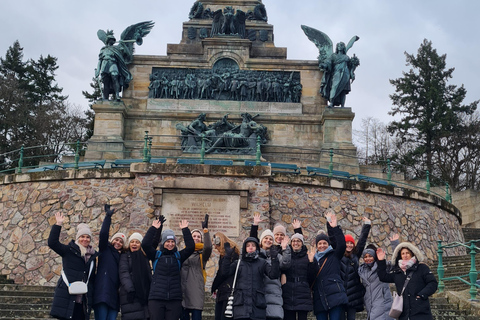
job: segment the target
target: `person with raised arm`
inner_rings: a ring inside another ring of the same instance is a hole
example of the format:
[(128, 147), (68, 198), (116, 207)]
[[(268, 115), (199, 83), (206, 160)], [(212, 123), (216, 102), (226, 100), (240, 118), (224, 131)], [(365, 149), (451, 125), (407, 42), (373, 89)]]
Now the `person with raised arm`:
[(308, 269), (309, 261), (307, 253), (307, 248), (304, 243), (304, 238), (301, 229), (301, 223), (298, 219), (294, 219), (292, 225), (295, 232), (292, 236), (290, 245), (291, 251), (291, 264), (289, 268), (283, 271), (282, 291), (284, 315), (284, 320), (306, 320), (309, 311), (313, 310), (313, 306), (310, 287), (308, 281)]
[(176, 237), (173, 230), (167, 229), (162, 232), (161, 239), (160, 249), (156, 250), (154, 243), (155, 234), (162, 224), (161, 220), (154, 220), (151, 226), (147, 232), (142, 242), (142, 247), (148, 258), (152, 261), (153, 269), (153, 273), (148, 300), (148, 309), (150, 316), (150, 320), (178, 320), (182, 312), (182, 292), (180, 271), (182, 263), (195, 251), (195, 244), (188, 226), (188, 220), (180, 220), (179, 225), (183, 235), (185, 244), (185, 248), (181, 250), (177, 249)]
[(341, 320), (341, 315), (348, 300), (341, 276), (341, 260), (346, 249), (346, 244), (344, 234), (337, 224), (337, 220), (335, 214), (329, 212), (326, 214), (327, 222), (332, 229), (332, 234), (336, 242), (335, 250), (331, 245), (329, 236), (323, 232), (318, 234), (315, 241), (316, 247), (316, 251), (311, 249), (308, 253), (309, 261), (309, 280), (312, 284), (314, 313), (317, 320)]
[(192, 320), (202, 320), (202, 311), (204, 306), (205, 294), (206, 272), (205, 268), (206, 264), (210, 257), (212, 252), (212, 244), (208, 228), (208, 221), (209, 215), (206, 214), (201, 224), (202, 226), (202, 230), (196, 229), (192, 230), (192, 236), (195, 243), (195, 252), (182, 264), (181, 275), (182, 282), (183, 302), (182, 300), (183, 311), (182, 320), (190, 320), (190, 313)]
[[(395, 249), (392, 256), (392, 269), (387, 273), (387, 264), (385, 260), (385, 253), (383, 249), (379, 248), (376, 253), (378, 260), (378, 276), (381, 281), (389, 283), (394, 283), (398, 294), (403, 297), (403, 310), (398, 320), (429, 320), (433, 319), (430, 305), (428, 297), (436, 292), (438, 284), (436, 279), (427, 265), (423, 262), (424, 256), (418, 247), (408, 242), (401, 242)], [(406, 286), (405, 285), (408, 278)]]
[[(60, 211), (55, 214), (56, 223), (52, 227), (48, 240), (48, 245), (51, 249), (62, 257), (62, 277), (59, 278), (55, 289), (53, 302), (50, 314), (53, 317), (58, 319), (81, 320), (89, 320), (92, 307), (95, 272), (95, 260), (97, 253), (91, 245), (92, 233), (88, 225), (84, 223), (80, 223), (77, 227), (76, 241), (72, 240), (66, 245), (61, 243), (59, 239), (62, 225), (65, 219), (64, 215)], [(69, 289), (69, 284), (82, 281), (87, 284), (88, 292), (81, 294), (70, 294)]]

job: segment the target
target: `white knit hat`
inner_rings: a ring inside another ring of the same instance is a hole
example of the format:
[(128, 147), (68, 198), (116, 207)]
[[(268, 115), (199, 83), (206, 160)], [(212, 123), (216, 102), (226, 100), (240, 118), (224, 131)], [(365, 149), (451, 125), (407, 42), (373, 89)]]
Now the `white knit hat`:
[(77, 240), (83, 235), (88, 235), (91, 239), (92, 237), (92, 233), (88, 225), (84, 223), (80, 223), (77, 227), (77, 229), (76, 240)]
[(110, 241), (111, 243), (114, 239), (119, 238), (123, 240), (124, 246), (126, 243), (126, 238), (125, 234), (119, 232), (115, 234), (114, 234), (111, 239)]
[(134, 233), (130, 236), (128, 240), (128, 243), (129, 245), (132, 240), (137, 240), (141, 243), (143, 241), (143, 237), (140, 233), (136, 232)]
[(260, 246), (263, 240), (266, 236), (271, 236), (273, 241), (274, 237), (274, 235), (272, 231), (269, 229), (265, 229), (267, 230), (264, 230), (260, 237)]

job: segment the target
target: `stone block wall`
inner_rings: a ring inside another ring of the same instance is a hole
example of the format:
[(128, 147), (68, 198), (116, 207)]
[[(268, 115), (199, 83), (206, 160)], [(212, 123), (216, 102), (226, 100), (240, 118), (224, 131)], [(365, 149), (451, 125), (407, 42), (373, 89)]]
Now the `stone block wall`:
[[(0, 182), (0, 212), (2, 220), (0, 227), (0, 272), (19, 283), (54, 286), (61, 273), (61, 258), (48, 248), (47, 241), (51, 227), (55, 222), (54, 213), (61, 210), (67, 217), (61, 232), (61, 242), (66, 243), (76, 235), (76, 225), (82, 222), (88, 223), (92, 230), (94, 246), (98, 245), (98, 235), (104, 216), (103, 205), (108, 202), (116, 209), (110, 234), (120, 231), (129, 235), (134, 232), (145, 233), (151, 223), (154, 216), (159, 214), (161, 209), (154, 206), (153, 192), (156, 181), (172, 181), (187, 184), (194, 181), (199, 184), (205, 176), (248, 189), (248, 207), (240, 210), (240, 236), (236, 239), (239, 244), (247, 237), (254, 213), (259, 213), (267, 222), (260, 224), (260, 232), (266, 228), (272, 228), (275, 223), (280, 222), (287, 226), (289, 233), (293, 231), (290, 224), (295, 217), (301, 220), (307, 242), (311, 242), (319, 229), (325, 228), (324, 214), (326, 210), (334, 210), (344, 231), (358, 238), (360, 233), (362, 216), (367, 216), (372, 220), (373, 228), (368, 241), (388, 249), (389, 243), (388, 237), (394, 232), (400, 233), (402, 240), (416, 243), (431, 261), (436, 259), (436, 240), (441, 239), (447, 242), (463, 241), (458, 212), (452, 205), (438, 200), (434, 197), (389, 187), (383, 187), (362, 183), (347, 183), (322, 177), (294, 176), (278, 174), (271, 175), (269, 167), (252, 167), (236, 166), (228, 167), (160, 164), (156, 165), (136, 164), (129, 169), (68, 170), (6, 176)], [(212, 260), (207, 265), (208, 287), (215, 274), (218, 254), (214, 253)], [(460, 250), (450, 250), (446, 255), (459, 254)], [(215, 226), (210, 226), (211, 235), (215, 232)]]

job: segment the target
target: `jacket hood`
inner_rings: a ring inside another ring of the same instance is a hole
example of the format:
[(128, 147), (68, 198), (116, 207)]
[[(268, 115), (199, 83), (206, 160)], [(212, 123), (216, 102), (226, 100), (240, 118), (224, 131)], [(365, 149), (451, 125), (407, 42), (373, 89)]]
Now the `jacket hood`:
[(397, 246), (394, 251), (391, 259), (392, 265), (396, 266), (397, 265), (397, 261), (401, 259), (400, 254), (401, 250), (404, 248), (410, 249), (418, 262), (423, 262), (425, 258), (423, 254), (418, 247), (417, 247), (411, 243), (407, 242), (403, 242), (398, 245)]
[(249, 237), (243, 242), (242, 249), (242, 256), (246, 257), (246, 244), (249, 242), (254, 242), (255, 244), (257, 249), (256, 250), (258, 253), (260, 250), (260, 248), (258, 240), (254, 237)]

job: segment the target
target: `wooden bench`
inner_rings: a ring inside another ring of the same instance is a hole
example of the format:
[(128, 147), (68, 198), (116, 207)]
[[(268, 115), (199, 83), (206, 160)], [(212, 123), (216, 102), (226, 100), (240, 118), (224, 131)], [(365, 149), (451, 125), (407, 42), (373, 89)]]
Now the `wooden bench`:
[[(317, 175), (326, 176), (330, 176), (330, 171), (329, 169), (316, 167), (307, 166), (306, 168), (307, 172), (308, 175), (312, 176)], [(343, 178), (348, 179), (352, 178), (352, 177), (349, 172), (336, 170), (332, 170), (331, 175), (333, 177)]]
[(36, 168), (31, 169), (26, 172), (40, 172), (53, 170), (57, 170), (58, 166), (59, 165), (45, 165), (47, 166), (43, 166)]
[[(213, 165), (232, 166), (233, 164), (233, 160), (220, 160), (208, 159), (204, 159), (204, 164), (207, 165)], [(201, 164), (200, 161), (200, 159), (184, 159), (180, 158), (178, 159), (177, 160), (177, 164)]]
[[(288, 164), (269, 162), (260, 162), (261, 167), (262, 166), (270, 166), (272, 170), (270, 172), (283, 173), (300, 174), (300, 170), (296, 164)], [(256, 161), (254, 160), (245, 160), (245, 165), (248, 166), (256, 166)]]
[[(89, 161), (79, 162), (78, 164), (78, 168), (103, 168), (106, 162), (106, 160), (97, 160), (93, 161)], [(66, 163), (61, 166), (64, 169), (68, 169), (75, 168), (76, 164), (74, 163)]]
[[(112, 168), (125, 168), (130, 167), (130, 164), (135, 163), (139, 163), (143, 162), (143, 159), (116, 159), (111, 165)], [(166, 163), (166, 158), (151, 158), (149, 163)]]
[(364, 175), (359, 174), (357, 175), (356, 176), (357, 180), (360, 181), (373, 183), (381, 185), (393, 185), (395, 185), (391, 183), (389, 184), (388, 181), (378, 178), (369, 177)]

